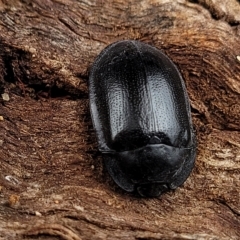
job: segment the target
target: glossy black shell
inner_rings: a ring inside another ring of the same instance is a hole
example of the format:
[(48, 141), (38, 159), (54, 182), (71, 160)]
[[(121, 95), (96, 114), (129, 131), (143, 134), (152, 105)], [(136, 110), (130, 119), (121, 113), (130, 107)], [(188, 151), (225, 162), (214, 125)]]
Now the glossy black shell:
[(183, 79), (173, 62), (159, 50), (149, 45), (136, 41), (121, 41), (112, 44), (102, 51), (95, 61), (90, 71), (89, 84), (90, 107), (93, 124), (98, 138), (99, 149), (102, 153), (106, 167), (111, 176), (120, 187), (129, 192), (137, 191), (141, 196), (152, 197), (158, 196), (163, 192), (178, 187), (187, 179), (194, 165), (196, 150), (195, 136), (192, 125), (189, 102)]

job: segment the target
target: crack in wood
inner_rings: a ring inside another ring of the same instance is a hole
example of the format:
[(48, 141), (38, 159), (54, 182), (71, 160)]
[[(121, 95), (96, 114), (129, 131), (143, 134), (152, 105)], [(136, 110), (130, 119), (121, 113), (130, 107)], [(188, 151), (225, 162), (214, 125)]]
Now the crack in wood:
[[(209, 12), (213, 19), (217, 20), (217, 21), (221, 20), (227, 23), (232, 27), (235, 27), (239, 25), (240, 23), (240, 21), (236, 20), (232, 20), (228, 19), (227, 20), (226, 13), (222, 12), (218, 9), (217, 8), (214, 4), (208, 1), (204, 0), (186, 0), (191, 3), (198, 4), (204, 8)], [(239, 1), (240, 1), (240, 0), (236, 0)]]

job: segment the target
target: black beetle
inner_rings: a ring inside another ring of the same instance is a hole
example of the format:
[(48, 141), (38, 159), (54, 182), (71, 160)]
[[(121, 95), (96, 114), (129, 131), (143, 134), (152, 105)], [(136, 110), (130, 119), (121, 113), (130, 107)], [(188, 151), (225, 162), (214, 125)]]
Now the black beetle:
[(176, 188), (186, 180), (193, 168), (196, 154), (196, 142), (191, 119), (190, 106), (184, 83), (180, 73), (172, 61), (158, 49), (138, 41), (125, 40), (114, 43), (105, 48), (96, 59), (91, 69), (89, 79), (89, 90), (91, 117), (96, 131), (100, 151), (103, 155), (105, 165), (112, 178), (123, 189), (129, 192), (137, 191), (141, 196), (150, 197), (155, 197), (168, 190)]

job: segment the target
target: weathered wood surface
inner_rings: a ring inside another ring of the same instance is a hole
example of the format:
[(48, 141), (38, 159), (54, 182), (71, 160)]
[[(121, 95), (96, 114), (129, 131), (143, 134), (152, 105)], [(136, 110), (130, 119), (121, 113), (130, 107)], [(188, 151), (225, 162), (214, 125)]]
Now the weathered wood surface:
[[(0, 0), (0, 91), (7, 94), (0, 97), (0, 239), (162, 239), (240, 239), (240, 233), (240, 96), (240, 2), (236, 0), (202, 0), (196, 1), (172, 0), (117, 0), (111, 1), (93, 0), (31, 0)], [(137, 39), (162, 49), (178, 66), (184, 77), (190, 97), (194, 123), (196, 127), (199, 144), (196, 165), (191, 175), (181, 188), (155, 199), (143, 199), (127, 194), (118, 188), (104, 171), (91, 123), (88, 104), (87, 85), (88, 69), (95, 58), (106, 45), (121, 39)]]

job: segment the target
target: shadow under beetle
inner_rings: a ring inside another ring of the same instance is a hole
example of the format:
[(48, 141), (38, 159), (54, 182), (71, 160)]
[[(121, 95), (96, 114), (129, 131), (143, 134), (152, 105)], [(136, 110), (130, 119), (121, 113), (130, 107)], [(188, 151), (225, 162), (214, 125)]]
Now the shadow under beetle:
[(90, 71), (89, 84), (90, 107), (93, 124), (98, 139), (99, 149), (103, 156), (104, 162), (109, 173), (116, 183), (123, 189), (129, 192), (136, 192), (145, 197), (156, 197), (166, 191), (176, 188), (186, 180), (193, 168), (196, 155), (196, 142), (192, 124), (189, 100), (184, 83), (180, 73), (172, 61), (159, 50), (149, 45), (136, 41), (127, 40), (114, 43), (105, 48), (96, 59)]

